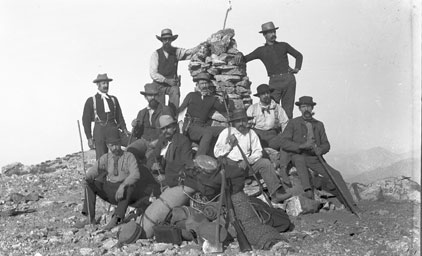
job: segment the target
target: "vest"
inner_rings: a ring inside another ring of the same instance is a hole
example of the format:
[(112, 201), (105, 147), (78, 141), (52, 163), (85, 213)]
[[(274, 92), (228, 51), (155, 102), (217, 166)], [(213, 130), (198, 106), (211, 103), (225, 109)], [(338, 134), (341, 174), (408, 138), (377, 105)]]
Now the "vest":
[(161, 48), (157, 50), (158, 56), (158, 73), (162, 75), (166, 78), (175, 78), (177, 77), (177, 73), (178, 61), (175, 52), (171, 53), (170, 52), (167, 59), (165, 55), (164, 56), (164, 52), (162, 48)]

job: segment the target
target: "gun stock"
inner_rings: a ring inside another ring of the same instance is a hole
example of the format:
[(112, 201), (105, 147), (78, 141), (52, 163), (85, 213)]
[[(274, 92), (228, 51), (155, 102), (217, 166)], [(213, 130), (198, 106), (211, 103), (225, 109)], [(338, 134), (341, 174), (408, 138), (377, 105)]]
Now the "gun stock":
[(252, 248), (245, 234), (241, 225), (241, 223), (237, 218), (235, 214), (233, 205), (231, 197), (231, 189), (232, 187), (230, 178), (229, 180), (228, 178), (227, 183), (228, 191), (226, 192), (227, 202), (227, 206), (230, 218), (230, 222), (233, 226), (235, 229), (237, 235), (237, 239), (239, 244), (239, 248), (241, 252), (252, 251)]

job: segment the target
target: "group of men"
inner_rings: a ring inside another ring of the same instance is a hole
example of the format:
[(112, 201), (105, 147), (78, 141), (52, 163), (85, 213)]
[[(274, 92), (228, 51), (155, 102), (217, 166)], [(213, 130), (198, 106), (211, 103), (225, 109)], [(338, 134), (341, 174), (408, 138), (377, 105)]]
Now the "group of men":
[[(210, 74), (203, 72), (192, 79), (196, 84), (195, 91), (188, 94), (179, 107), (180, 87), (180, 79), (177, 73), (178, 61), (188, 59), (194, 54), (198, 47), (188, 50), (174, 47), (170, 44), (178, 37), (169, 29), (163, 29), (158, 39), (162, 42), (162, 47), (153, 53), (150, 64), (150, 74), (153, 82), (145, 85), (144, 90), (140, 92), (148, 102), (148, 106), (140, 111), (132, 123), (132, 137), (134, 141), (127, 145), (127, 150), (123, 151), (121, 147), (120, 133), (129, 135), (117, 97), (108, 94), (109, 84), (112, 80), (105, 74), (99, 74), (94, 81), (98, 87), (98, 93), (86, 101), (83, 114), (83, 124), (89, 147), (96, 150), (97, 163), (88, 171), (84, 182), (86, 186), (83, 214), (89, 216), (80, 226), (95, 222), (95, 201), (96, 195), (118, 206), (111, 221), (107, 224), (106, 229), (111, 229), (122, 221), (128, 206), (144, 200), (152, 193), (158, 194), (157, 185), (171, 187), (180, 185), (184, 170), (193, 166), (192, 141), (198, 144), (196, 155), (207, 155), (226, 160), (227, 164), (260, 174), (266, 184), (272, 202), (279, 203), (291, 197), (284, 186), (291, 186), (287, 172), (287, 166), (290, 161), (295, 165), (306, 196), (312, 199), (315, 186), (311, 183), (308, 167), (318, 174), (323, 181), (321, 187), (335, 193), (335, 187), (328, 179), (319, 157), (329, 151), (330, 147), (325, 131), (323, 123), (313, 118), (313, 109), (316, 104), (310, 96), (304, 96), (294, 103), (296, 83), (294, 76), (301, 68), (303, 58), (301, 53), (288, 44), (276, 41), (276, 28), (271, 21), (262, 25), (262, 33), (267, 43), (245, 56), (239, 54), (234, 60), (238, 62), (259, 59), (265, 64), (269, 78), (269, 83), (259, 85), (255, 95), (260, 100), (247, 109), (235, 109), (231, 101), (225, 98), (221, 100), (214, 94)], [(228, 127), (218, 126), (211, 126), (210, 117), (214, 110), (227, 115)], [(265, 146), (280, 151), (280, 160), (274, 163), (265, 157)], [(177, 115), (186, 109), (186, 114), (182, 128), (178, 126)], [(299, 107), (302, 116), (293, 118), (293, 104)], [(289, 68), (288, 55), (293, 56), (296, 60), (295, 68)], [(169, 95), (169, 104), (165, 105), (165, 94)], [(91, 122), (95, 122), (92, 136), (91, 129)]]

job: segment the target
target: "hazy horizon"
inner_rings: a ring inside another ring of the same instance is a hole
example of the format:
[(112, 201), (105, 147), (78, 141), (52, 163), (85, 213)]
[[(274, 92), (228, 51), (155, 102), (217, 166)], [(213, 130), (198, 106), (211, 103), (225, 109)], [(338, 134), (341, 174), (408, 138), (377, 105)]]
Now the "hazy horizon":
[[(81, 120), (84, 101), (96, 93), (96, 85), (92, 82), (99, 73), (107, 73), (112, 79), (109, 93), (119, 99), (128, 129), (137, 112), (147, 104), (140, 92), (149, 81), (149, 62), (152, 52), (162, 46), (155, 37), (163, 28), (170, 27), (179, 37), (172, 45), (187, 48), (194, 47), (222, 28), (228, 0), (207, 1), (203, 0), (112, 1), (108, 0), (79, 1), (27, 0), (19, 1), (5, 0), (0, 2), (0, 51), (1, 85), (6, 89), (1, 104), (5, 112), (1, 133), (6, 146), (2, 151), (0, 166), (15, 162), (31, 165), (80, 151), (80, 144), (76, 121)], [(234, 29), (239, 50), (246, 54), (265, 43), (263, 37), (259, 32), (263, 23), (271, 21), (278, 27), (276, 40), (287, 42), (302, 53), (304, 57), (302, 69), (297, 76), (296, 100), (303, 95), (311, 95), (317, 103), (314, 117), (324, 122), (332, 148), (329, 154), (355, 152), (380, 146), (396, 154), (420, 149), (421, 81), (420, 40), (421, 34), (420, 3), (416, 1), (379, 0), (369, 1), (361, 0), (285, 1), (231, 0), (233, 10), (229, 12), (226, 27)], [(264, 65), (258, 60), (247, 63), (247, 71), (252, 83), (252, 93), (256, 93), (256, 85), (268, 82)], [(189, 61), (179, 62), (179, 73), (182, 77), (181, 100), (194, 86), (187, 68)], [(89, 149), (83, 133), (84, 150)], [(295, 60), (290, 57), (290, 65), (294, 66)], [(295, 108), (294, 117), (299, 114)]]

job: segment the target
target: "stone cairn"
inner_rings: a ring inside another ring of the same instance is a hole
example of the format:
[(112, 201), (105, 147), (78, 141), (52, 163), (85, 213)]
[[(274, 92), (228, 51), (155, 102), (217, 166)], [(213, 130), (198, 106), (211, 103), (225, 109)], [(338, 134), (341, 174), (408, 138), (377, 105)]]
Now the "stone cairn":
[[(246, 108), (252, 104), (251, 93), (250, 88), (251, 84), (246, 72), (246, 64), (242, 62), (238, 66), (234, 62), (234, 58), (238, 52), (236, 42), (234, 38), (235, 33), (233, 29), (224, 29), (212, 34), (201, 46), (200, 50), (192, 57), (188, 67), (192, 78), (200, 73), (205, 72), (209, 73), (215, 88), (216, 95), (222, 100), (223, 98), (223, 93), (227, 95), (230, 100), (233, 101), (235, 108)], [(227, 114), (217, 112), (212, 115), (213, 125), (225, 125), (226, 118)]]

